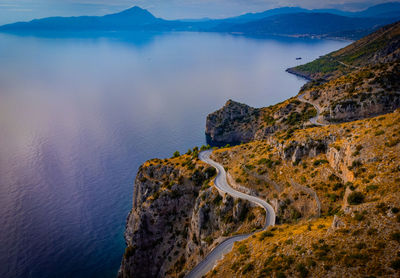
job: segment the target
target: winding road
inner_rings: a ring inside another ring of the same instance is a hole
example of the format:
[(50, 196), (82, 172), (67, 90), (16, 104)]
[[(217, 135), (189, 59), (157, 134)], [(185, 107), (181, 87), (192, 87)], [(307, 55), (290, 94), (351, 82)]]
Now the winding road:
[(349, 65), (343, 62), (339, 61), (337, 61), (338, 63), (346, 67), (354, 69), (360, 69), (360, 67)]
[[(262, 230), (265, 230), (269, 226), (275, 225), (275, 220), (276, 216), (273, 207), (265, 201), (257, 197), (251, 196), (235, 190), (231, 188), (227, 181), (227, 175), (223, 166), (210, 158), (212, 150), (209, 150), (199, 153), (199, 159), (217, 169), (217, 175), (214, 181), (214, 183), (218, 190), (226, 193), (234, 197), (244, 199), (254, 203), (266, 210), (266, 221)], [(186, 278), (199, 278), (203, 276), (212, 269), (221, 258), (226, 254), (231, 251), (234, 243), (235, 242), (243, 240), (254, 234), (254, 232), (249, 234), (239, 235), (228, 238), (222, 242), (216, 247), (193, 269), (186, 275)]]
[(313, 106), (316, 110), (317, 111), (317, 115), (309, 120), (311, 124), (320, 126), (324, 126), (327, 124), (320, 123), (318, 122), (318, 118), (320, 115), (320, 107), (313, 103), (303, 98), (305, 93), (302, 94), (298, 96), (299, 101), (313, 105)]

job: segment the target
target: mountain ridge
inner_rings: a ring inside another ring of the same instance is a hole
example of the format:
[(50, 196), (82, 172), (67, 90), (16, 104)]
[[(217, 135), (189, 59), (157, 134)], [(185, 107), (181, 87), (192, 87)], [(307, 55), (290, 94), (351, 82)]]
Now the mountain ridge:
[[(247, 35), (259, 35), (263, 36), (270, 35), (341, 38), (350, 39), (355, 39), (365, 35), (382, 26), (400, 19), (400, 3), (396, 2), (377, 7), (379, 14), (374, 13), (374, 6), (361, 12), (351, 13), (333, 9), (309, 10), (298, 7), (284, 7), (257, 13), (249, 13), (234, 17), (223, 19), (197, 20), (192, 21), (184, 20), (167, 20), (156, 17), (148, 11), (137, 6), (128, 9), (117, 13), (99, 16), (52, 17), (37, 19), (27, 22), (19, 22), (0, 26), (0, 31), (11, 32), (43, 30), (56, 31), (104, 30), (113, 31), (123, 30), (162, 31), (189, 31), (212, 32), (241, 33)], [(307, 23), (309, 27), (305, 28)]]

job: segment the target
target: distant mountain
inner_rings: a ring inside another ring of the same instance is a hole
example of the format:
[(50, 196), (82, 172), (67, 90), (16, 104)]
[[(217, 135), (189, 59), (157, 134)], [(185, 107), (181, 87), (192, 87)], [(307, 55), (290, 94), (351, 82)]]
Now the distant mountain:
[(253, 21), (262, 19), (268, 17), (283, 14), (291, 14), (295, 13), (308, 12), (309, 10), (298, 7), (281, 7), (283, 8), (278, 8), (256, 13), (248, 13), (235, 17), (224, 19), (224, 21), (239, 23), (241, 23)]
[(354, 16), (363, 17), (392, 17), (400, 14), (400, 2), (389, 2), (391, 3), (386, 3), (373, 6), (365, 10), (360, 12), (354, 13)]
[(84, 30), (93, 29), (104, 30), (127, 29), (152, 29), (156, 26), (160, 29), (164, 24), (168, 26), (170, 22), (156, 17), (146, 10), (136, 6), (118, 13), (102, 16), (91, 16), (69, 17), (52, 17), (33, 20), (29, 22), (21, 22), (5, 25), (0, 27), (0, 30)]
[(248, 13), (240, 16), (215, 20), (204, 19), (198, 20), (165, 20), (154, 16), (148, 11), (138, 7), (134, 7), (118, 13), (102, 16), (58, 17), (52, 17), (33, 20), (29, 22), (21, 22), (0, 26), (0, 31), (34, 31), (41, 30), (50, 31), (113, 30), (189, 31), (216, 32), (232, 32), (253, 35), (313, 36), (324, 37), (334, 37), (352, 39), (360, 38), (382, 26), (400, 20), (400, 3), (394, 2), (375, 6), (360, 12), (354, 13), (332, 9), (324, 10), (309, 10), (298, 7), (285, 7), (273, 9), (258, 13)]
[(344, 11), (336, 9), (306, 9), (299, 7), (284, 7), (272, 9), (261, 12), (251, 13), (247, 13), (239, 16), (223, 19), (218, 21), (228, 22), (243, 23), (262, 19), (267, 17), (285, 14), (306, 13), (326, 13), (343, 16), (352, 17), (389, 17), (389, 18), (398, 16), (400, 13), (400, 2), (392, 2), (369, 7), (368, 9), (358, 12), (352, 12)]
[(213, 29), (213, 31), (222, 32), (235, 32), (254, 35), (274, 35), (297, 36), (339, 37), (361, 37), (374, 30), (382, 26), (393, 22), (400, 19), (400, 14), (395, 18), (371, 18), (349, 17), (342, 16), (326, 13), (296, 13), (294, 14), (283, 14), (269, 17), (258, 20), (240, 24), (229, 24), (231, 25), (222, 24)]

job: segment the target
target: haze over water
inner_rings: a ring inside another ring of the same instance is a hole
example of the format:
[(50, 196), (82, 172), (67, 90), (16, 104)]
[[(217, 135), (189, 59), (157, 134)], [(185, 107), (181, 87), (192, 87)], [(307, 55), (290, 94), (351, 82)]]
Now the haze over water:
[(344, 46), (348, 42), (270, 38), (258, 39), (206, 33), (132, 34), (109, 33), (103, 34), (55, 37), (43, 34), (37, 36), (25, 35), (0, 34), (0, 277), (115, 277), (125, 246), (123, 236), (126, 217), (130, 210), (134, 178), (141, 163), (153, 157), (170, 157), (175, 150), (183, 152), (194, 146), (205, 144), (204, 129), (206, 115), (221, 107), (229, 98), (257, 107), (268, 106), (294, 96), (305, 81), (285, 72), (285, 68), (299, 64), (295, 57), (303, 57), (301, 64)]

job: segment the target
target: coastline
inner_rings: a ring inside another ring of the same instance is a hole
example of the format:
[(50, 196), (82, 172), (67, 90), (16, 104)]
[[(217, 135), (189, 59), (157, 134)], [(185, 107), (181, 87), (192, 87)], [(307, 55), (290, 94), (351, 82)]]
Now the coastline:
[(308, 75), (302, 72), (298, 71), (293, 67), (294, 68), (289, 68), (285, 70), (285, 71), (289, 73), (305, 79), (308, 81), (312, 81), (313, 80), (310, 75)]

